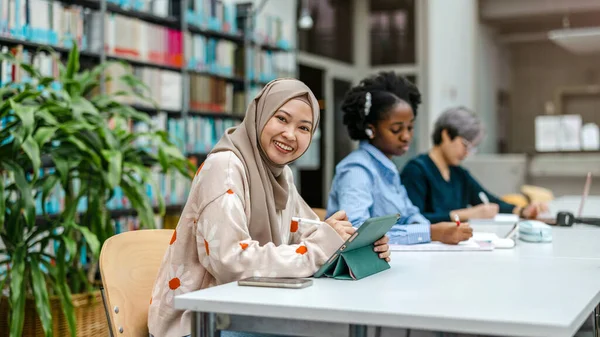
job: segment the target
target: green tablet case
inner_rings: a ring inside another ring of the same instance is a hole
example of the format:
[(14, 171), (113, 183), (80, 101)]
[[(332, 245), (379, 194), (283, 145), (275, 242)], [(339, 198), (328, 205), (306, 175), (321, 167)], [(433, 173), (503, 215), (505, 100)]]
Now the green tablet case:
[(328, 260), (314, 275), (314, 277), (328, 277), (337, 279), (352, 280), (358, 280), (390, 268), (389, 264), (383, 259), (379, 258), (378, 253), (374, 251), (374, 242), (383, 237), (397, 221), (401, 215), (398, 214), (380, 217), (370, 218), (363, 223), (359, 228)]

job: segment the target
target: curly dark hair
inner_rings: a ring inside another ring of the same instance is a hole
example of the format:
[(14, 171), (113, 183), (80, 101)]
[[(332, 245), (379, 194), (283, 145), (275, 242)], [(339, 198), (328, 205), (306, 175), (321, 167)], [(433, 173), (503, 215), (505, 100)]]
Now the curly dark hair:
[[(391, 72), (382, 72), (364, 79), (356, 86), (350, 89), (345, 95), (341, 108), (344, 113), (343, 122), (347, 127), (351, 138), (355, 140), (369, 139), (365, 132), (366, 127), (369, 123), (374, 124), (379, 121), (385, 119), (393, 106), (402, 101), (409, 104), (415, 116), (417, 115), (417, 108), (421, 101), (421, 95), (417, 87), (405, 77), (396, 74)], [(371, 93), (371, 107), (367, 117), (364, 112), (367, 92)]]

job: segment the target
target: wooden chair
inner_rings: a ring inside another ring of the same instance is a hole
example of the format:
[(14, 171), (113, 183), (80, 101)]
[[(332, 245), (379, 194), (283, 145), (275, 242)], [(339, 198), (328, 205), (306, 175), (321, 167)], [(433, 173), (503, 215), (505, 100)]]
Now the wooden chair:
[(532, 202), (549, 202), (553, 200), (554, 196), (552, 191), (546, 188), (530, 185), (523, 185), (521, 188), (521, 192)]
[(173, 230), (137, 230), (116, 235), (105, 241), (101, 251), (99, 263), (103, 286), (102, 294), (110, 330), (112, 336), (131, 336), (148, 337), (149, 333), (147, 326), (149, 305), (155, 280), (164, 255), (173, 234)]
[(323, 221), (324, 221), (326, 217), (326, 209), (320, 208), (312, 208), (313, 212), (315, 212), (322, 222)]

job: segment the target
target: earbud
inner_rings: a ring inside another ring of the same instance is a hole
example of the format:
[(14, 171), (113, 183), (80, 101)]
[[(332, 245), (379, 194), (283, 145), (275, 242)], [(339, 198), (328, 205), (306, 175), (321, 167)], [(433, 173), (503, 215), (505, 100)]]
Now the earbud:
[(371, 139), (373, 138), (374, 134), (373, 135), (373, 130), (372, 130), (368, 128), (366, 129), (365, 130), (365, 134)]

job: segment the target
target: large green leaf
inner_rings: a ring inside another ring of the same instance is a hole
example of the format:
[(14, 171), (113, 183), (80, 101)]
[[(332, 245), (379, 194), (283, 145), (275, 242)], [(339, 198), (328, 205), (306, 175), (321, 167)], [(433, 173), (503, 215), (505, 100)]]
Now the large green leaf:
[(69, 178), (69, 173), (70, 165), (69, 158), (66, 158), (57, 154), (58, 153), (52, 153), (52, 160), (57, 171), (60, 177), (62, 185), (66, 185)]
[(121, 186), (124, 193), (132, 204), (132, 208), (136, 210), (140, 219), (142, 226), (153, 228), (154, 224), (153, 210), (148, 197), (145, 192), (146, 188), (144, 184), (138, 181), (130, 175), (124, 175), (122, 181)]
[(117, 150), (102, 150), (102, 154), (104, 158), (108, 163), (108, 173), (107, 175), (109, 188), (113, 189), (120, 183), (122, 174), (122, 153)]
[(72, 224), (73, 228), (80, 232), (83, 236), (94, 258), (98, 258), (99, 257), (100, 249), (100, 243), (96, 234), (92, 233), (89, 229), (83, 226), (80, 226), (76, 224)]
[(11, 100), (11, 107), (14, 111), (16, 116), (20, 119), (22, 123), (22, 127), (25, 131), (25, 135), (29, 135), (33, 132), (34, 122), (34, 115), (35, 107), (18, 104)]
[(99, 112), (95, 106), (89, 101), (86, 99), (82, 97), (78, 96), (79, 97), (74, 97), (71, 102), (72, 106), (72, 108), (76, 111), (78, 115), (88, 114), (97, 115), (99, 114)]
[(67, 285), (66, 270), (66, 250), (64, 245), (60, 245), (57, 251), (57, 268), (50, 269), (51, 273), (53, 273), (56, 280), (55, 287), (62, 305), (63, 312), (67, 320), (70, 329), (71, 337), (76, 337), (76, 323), (72, 300), (71, 293)]
[(42, 78), (42, 76), (40, 72), (31, 65), (26, 63), (19, 63), (19, 66), (27, 73), (33, 78), (37, 79)]
[(59, 125), (59, 121), (52, 115), (48, 109), (44, 108), (43, 109), (39, 109), (36, 113), (36, 117), (37, 116), (42, 119), (50, 126), (55, 126)]
[(72, 80), (77, 72), (78, 72), (80, 66), (79, 61), (79, 53), (77, 43), (73, 43), (73, 46), (69, 54), (68, 62), (66, 68), (66, 70), (64, 74), (64, 79), (68, 80)]
[[(0, 233), (4, 233), (5, 210), (6, 212), (5, 195), (4, 185), (5, 183), (5, 178), (3, 174), (0, 174)], [(0, 290), (4, 288), (0, 287)]]
[(90, 160), (98, 167), (101, 167), (101, 161), (99, 156), (83, 142), (75, 137), (73, 134), (72, 136), (68, 136), (65, 140), (65, 142), (71, 143), (77, 147), (80, 151), (82, 151), (88, 155)]
[(23, 150), (31, 160), (33, 167), (33, 173), (36, 178), (40, 172), (39, 171), (41, 164), (40, 149), (37, 142), (29, 135), (25, 140), (22, 145)]
[(42, 208), (43, 214), (46, 214), (46, 201), (49, 195), (53, 190), (56, 186), (60, 179), (58, 175), (54, 174), (46, 176), (45, 175), (43, 179), (42, 192)]
[(25, 263), (26, 247), (20, 245), (14, 252), (11, 264), (12, 268), (10, 272), (10, 301), (11, 305), (10, 330), (10, 337), (21, 337), (23, 328), (26, 293), (25, 272)]
[(30, 256), (30, 263), (32, 287), (34, 297), (36, 306), (36, 310), (40, 319), (46, 337), (52, 337), (52, 318), (50, 310), (50, 305), (47, 287), (45, 277), (40, 268), (39, 264), (41, 263), (35, 255)]
[(25, 173), (22, 167), (10, 160), (6, 160), (3, 165), (14, 174), (15, 184), (20, 192), (20, 196), (22, 211), (26, 221), (30, 226), (34, 224), (35, 218), (35, 211), (34, 200), (31, 187), (29, 183), (25, 177)]
[(45, 127), (38, 127), (34, 135), (34, 138), (36, 142), (39, 146), (40, 148), (46, 144), (55, 134), (58, 128), (56, 127), (47, 127), (43, 126)]

